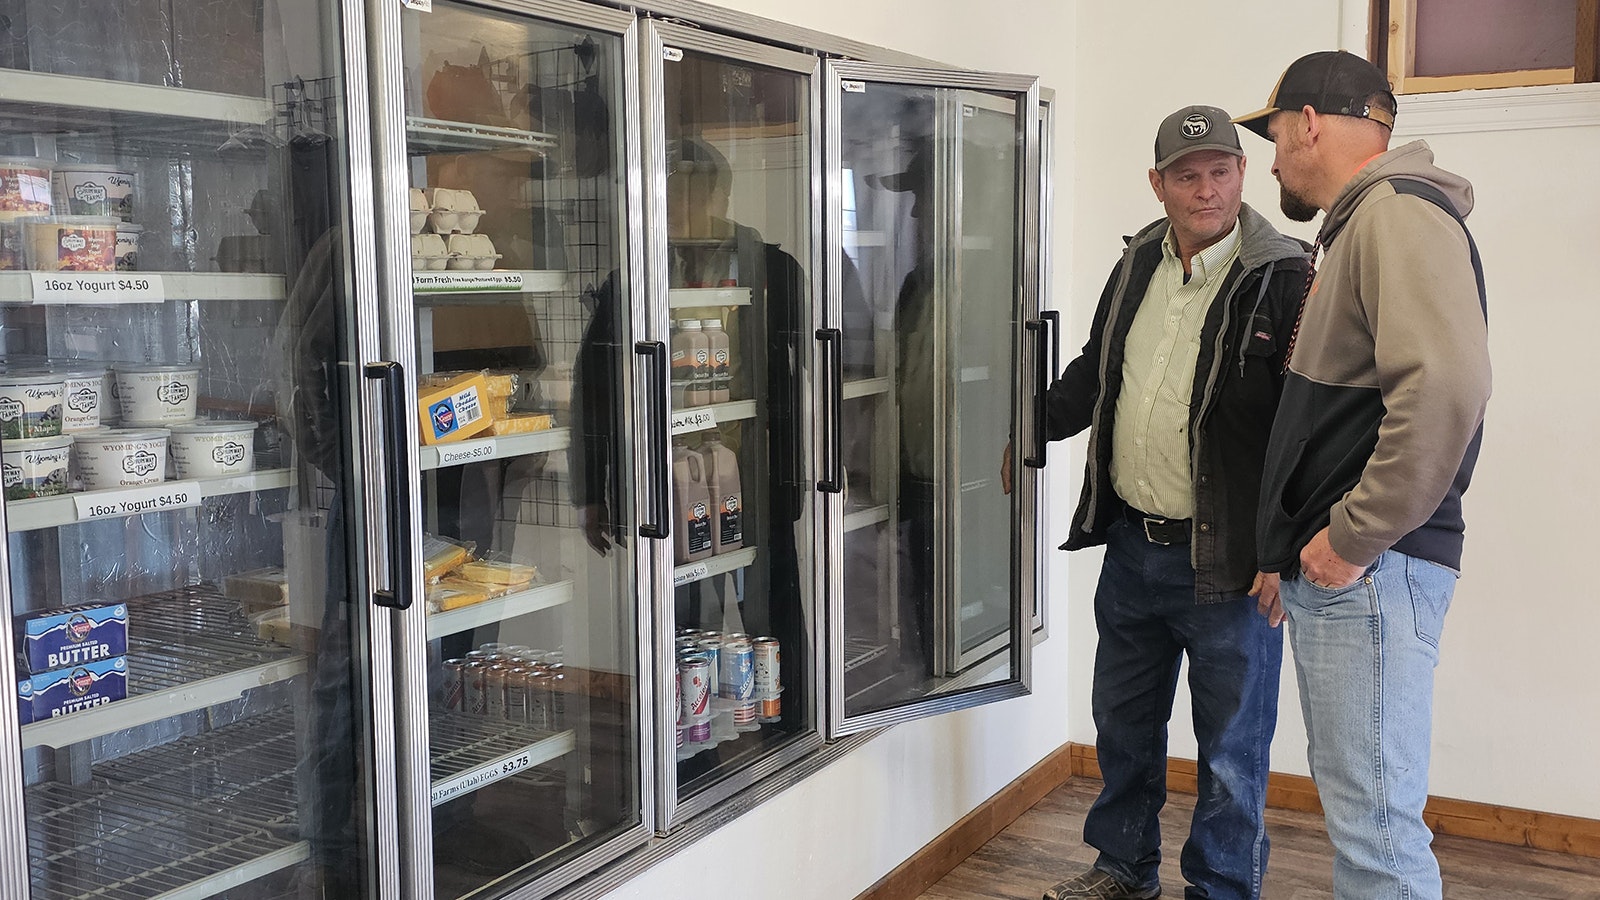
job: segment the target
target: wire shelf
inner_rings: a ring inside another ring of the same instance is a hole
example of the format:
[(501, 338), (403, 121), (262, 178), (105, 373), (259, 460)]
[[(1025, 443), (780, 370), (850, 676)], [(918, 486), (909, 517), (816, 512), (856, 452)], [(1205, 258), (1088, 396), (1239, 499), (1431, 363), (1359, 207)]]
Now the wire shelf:
[(889, 650), (889, 645), (876, 643), (867, 639), (861, 638), (845, 637), (845, 660), (844, 671), (849, 672), (856, 668), (882, 656)]
[(297, 822), (295, 727), (290, 712), (259, 717), (96, 767), (87, 785), (44, 784), (26, 790), (33, 900), (131, 900), (155, 897), (202, 898), (299, 862), (309, 855)]

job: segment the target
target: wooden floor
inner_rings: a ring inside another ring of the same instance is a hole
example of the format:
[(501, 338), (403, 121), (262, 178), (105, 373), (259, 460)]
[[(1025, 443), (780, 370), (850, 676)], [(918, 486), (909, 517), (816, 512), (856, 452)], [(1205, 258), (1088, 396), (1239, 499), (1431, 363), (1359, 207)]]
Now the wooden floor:
[[(969, 898), (1006, 898), (1010, 900), (1037, 900), (1048, 887), (1094, 862), (1095, 852), (1081, 842), (1084, 816), (1101, 787), (1097, 779), (1075, 777), (1053, 792), (922, 895), (922, 900), (965, 900)], [(1446, 900), (1600, 899), (1600, 860), (1441, 835), (1434, 844), (1443, 872)], [(1320, 815), (1268, 809), (1271, 856), (1262, 896), (1266, 900), (1323, 900), (1331, 897), (1331, 853)], [(1193, 809), (1194, 795), (1172, 794), (1162, 815), (1165, 857), (1162, 868), (1163, 897), (1182, 900), (1184, 883), (1178, 868), (1178, 855)]]

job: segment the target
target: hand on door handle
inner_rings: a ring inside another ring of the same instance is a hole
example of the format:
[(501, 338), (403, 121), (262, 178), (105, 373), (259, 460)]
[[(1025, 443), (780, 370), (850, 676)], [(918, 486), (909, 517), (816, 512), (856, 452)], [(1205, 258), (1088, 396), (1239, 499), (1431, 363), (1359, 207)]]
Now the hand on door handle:
[(1004, 451), (1000, 471), (1000, 477), (1003, 493), (1009, 495), (1012, 490), (1012, 445), (1009, 440)]

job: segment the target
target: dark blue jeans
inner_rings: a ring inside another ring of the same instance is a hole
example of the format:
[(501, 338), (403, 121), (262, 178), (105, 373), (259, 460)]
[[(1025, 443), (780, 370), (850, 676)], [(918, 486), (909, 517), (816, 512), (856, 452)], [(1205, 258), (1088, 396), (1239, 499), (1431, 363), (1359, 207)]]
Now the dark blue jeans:
[(1185, 898), (1258, 898), (1269, 851), (1263, 819), (1269, 764), (1269, 747), (1276, 724), (1283, 635), (1255, 611), (1255, 600), (1242, 594), (1214, 604), (1197, 605), (1188, 545), (1162, 546), (1150, 543), (1135, 526), (1120, 520), (1110, 527), (1105, 559), (1095, 599), (1098, 636), (1092, 702), (1104, 788), (1086, 818), (1085, 841), (1101, 852), (1095, 865), (1128, 884), (1149, 888), (1159, 883), (1160, 833), (1158, 816), (1166, 798), (1167, 733), (1182, 656), (1188, 655), (1193, 720), (1199, 749), (1198, 796), (1189, 835), (1181, 854), (1181, 869), (1188, 883)]

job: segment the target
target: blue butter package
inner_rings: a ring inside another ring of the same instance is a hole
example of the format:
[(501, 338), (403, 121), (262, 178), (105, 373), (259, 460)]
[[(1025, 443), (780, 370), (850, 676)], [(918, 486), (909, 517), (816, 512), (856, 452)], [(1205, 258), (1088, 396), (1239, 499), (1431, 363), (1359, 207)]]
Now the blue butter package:
[(106, 660), (125, 655), (127, 651), (128, 612), (126, 604), (88, 604), (26, 615), (20, 618), (18, 626), (19, 664), (26, 673), (49, 672), (85, 663)]
[(125, 699), (127, 695), (127, 661), (123, 656), (30, 676), (18, 684), (22, 723), (42, 721)]

